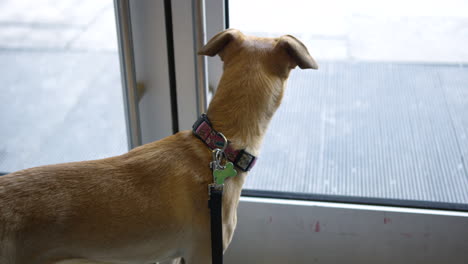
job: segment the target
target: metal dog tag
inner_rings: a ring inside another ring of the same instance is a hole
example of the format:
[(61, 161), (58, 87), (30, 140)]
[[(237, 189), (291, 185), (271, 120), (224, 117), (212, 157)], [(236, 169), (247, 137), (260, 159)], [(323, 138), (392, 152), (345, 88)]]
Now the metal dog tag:
[(227, 162), (223, 167), (225, 168), (215, 168), (213, 171), (214, 180), (216, 184), (224, 184), (225, 179), (226, 179), (229, 177), (233, 177), (237, 175), (237, 171), (234, 168), (234, 166), (232, 162)]

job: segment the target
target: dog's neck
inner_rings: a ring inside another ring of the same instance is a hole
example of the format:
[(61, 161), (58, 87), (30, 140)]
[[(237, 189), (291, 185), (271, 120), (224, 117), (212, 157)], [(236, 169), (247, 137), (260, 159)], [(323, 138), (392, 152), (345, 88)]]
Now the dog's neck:
[[(285, 81), (278, 78), (267, 78), (263, 75), (255, 74), (256, 71), (230, 72), (225, 70), (223, 76), (220, 81), (216, 93), (211, 102), (207, 111), (207, 115), (211, 122), (214, 129), (224, 134), (231, 143), (237, 149), (244, 149), (250, 153), (258, 157), (262, 141), (271, 118), (281, 102)], [(225, 185), (223, 199), (223, 218), (235, 226), (236, 210), (247, 173), (240, 172), (237, 176), (227, 180)]]
[[(241, 72), (225, 72), (219, 84), (218, 89), (207, 110), (207, 114), (213, 125), (214, 129), (224, 134), (231, 142), (236, 149), (245, 149), (254, 155), (258, 156), (262, 141), (269, 123), (273, 115), (280, 103), (283, 93), (283, 87), (286, 82), (278, 78), (268, 78), (263, 75), (252, 73), (246, 78), (249, 73)], [(239, 78), (235, 78), (235, 74), (242, 74)], [(229, 79), (225, 76), (230, 74)]]

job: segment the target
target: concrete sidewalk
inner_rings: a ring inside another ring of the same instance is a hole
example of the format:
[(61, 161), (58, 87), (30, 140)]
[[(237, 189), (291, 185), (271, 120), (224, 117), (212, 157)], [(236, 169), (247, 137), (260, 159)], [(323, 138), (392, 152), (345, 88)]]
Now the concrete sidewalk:
[(113, 7), (113, 1), (109, 0), (94, 1), (90, 0), (43, 0), (39, 1), (23, 0), (2, 0), (0, 4), (0, 50), (5, 51), (25, 50), (36, 51), (98, 51), (117, 52), (117, 43), (114, 12)]
[(113, 1), (74, 0), (36, 1), (5, 0), (0, 2), (0, 60), (2, 91), (0, 95), (0, 118), (2, 125), (0, 132), (0, 171), (9, 172), (39, 165), (102, 158), (127, 152), (126, 134), (115, 23)]

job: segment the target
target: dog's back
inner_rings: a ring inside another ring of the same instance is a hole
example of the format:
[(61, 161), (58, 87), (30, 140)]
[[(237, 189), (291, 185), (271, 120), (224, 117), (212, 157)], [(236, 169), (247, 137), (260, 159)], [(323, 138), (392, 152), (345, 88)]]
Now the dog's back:
[[(194, 215), (194, 204), (200, 204), (200, 199), (206, 204), (206, 186), (211, 177), (208, 165), (202, 173), (195, 170), (189, 172), (190, 164), (199, 163), (200, 155), (209, 160), (209, 153), (190, 132), (186, 131), (157, 142), (151, 143), (133, 150), (126, 154), (106, 159), (44, 166), (19, 171), (0, 177), (0, 264), (21, 263), (42, 263), (54, 256), (54, 259), (89, 258), (99, 260), (103, 251), (102, 261), (117, 259), (124, 259), (123, 255), (134, 255), (141, 256), (141, 263), (147, 262), (148, 251), (155, 256), (176, 255), (180, 252), (170, 252), (183, 240), (188, 240), (189, 234), (174, 235), (186, 228), (180, 225)], [(200, 188), (196, 195), (185, 187), (199, 184)], [(208, 177), (197, 178), (197, 174)], [(173, 202), (173, 206), (166, 205)], [(135, 248), (138, 252), (132, 252)]]
[(14, 249), (15, 249), (14, 244), (14, 240), (15, 230), (9, 217), (8, 216), (9, 210), (6, 209), (8, 205), (6, 199), (7, 193), (4, 187), (0, 181), (0, 263), (14, 263), (14, 258), (15, 254)]
[(87, 195), (83, 192), (93, 192), (92, 188), (79, 188), (87, 185), (88, 177), (86, 175), (99, 175), (99, 171), (92, 162), (80, 162), (39, 167), (19, 171), (0, 177), (0, 226), (1, 230), (0, 243), (0, 263), (24, 263), (45, 252), (52, 247), (59, 249), (58, 243), (63, 242), (63, 239), (59, 239), (66, 231), (63, 227), (74, 221), (76, 207), (79, 201), (72, 201), (81, 195)]

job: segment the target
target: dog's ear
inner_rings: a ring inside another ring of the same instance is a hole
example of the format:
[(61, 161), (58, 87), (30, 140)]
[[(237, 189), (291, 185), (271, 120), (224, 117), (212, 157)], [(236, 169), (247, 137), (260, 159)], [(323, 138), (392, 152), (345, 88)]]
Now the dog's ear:
[(300, 41), (294, 37), (290, 35), (285, 35), (280, 38), (277, 45), (280, 47), (285, 49), (288, 54), (298, 66), (302, 69), (318, 69), (318, 65), (309, 53), (305, 45)]
[(207, 44), (198, 51), (198, 54), (201, 55), (214, 56), (221, 52), (226, 45), (233, 40), (237, 38), (242, 34), (239, 30), (233, 29), (227, 29), (217, 34), (210, 40), (209, 40)]

